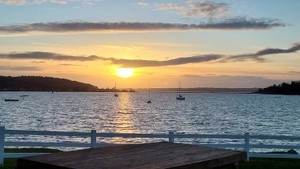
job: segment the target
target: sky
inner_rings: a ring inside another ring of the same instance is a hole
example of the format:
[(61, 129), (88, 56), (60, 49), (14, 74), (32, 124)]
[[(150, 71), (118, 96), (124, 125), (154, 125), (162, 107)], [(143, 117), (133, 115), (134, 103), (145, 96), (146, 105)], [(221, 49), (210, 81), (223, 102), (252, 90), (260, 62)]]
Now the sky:
[[(95, 85), (101, 88), (114, 87), (116, 82), (118, 88), (163, 88), (178, 87), (179, 81), (182, 88), (197, 87), (216, 87), (239, 88), (265, 87), (278, 83), (300, 80), (300, 1), (295, 0), (170, 0), (48, 0), (0, 0), (0, 76), (45, 76), (65, 78)], [(125, 78), (119, 73), (122, 68), (129, 68), (132, 74)]]

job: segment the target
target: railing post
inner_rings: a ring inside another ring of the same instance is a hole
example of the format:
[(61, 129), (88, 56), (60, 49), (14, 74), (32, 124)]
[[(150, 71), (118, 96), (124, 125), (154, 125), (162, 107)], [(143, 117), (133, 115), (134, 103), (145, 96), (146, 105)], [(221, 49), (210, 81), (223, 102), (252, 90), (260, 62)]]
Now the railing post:
[(250, 136), (248, 132), (246, 132), (244, 137), (245, 141), (244, 139), (245, 145), (244, 150), (247, 154), (247, 159), (245, 160), (249, 161), (249, 157), (250, 143)]
[(170, 143), (174, 143), (174, 131), (169, 131), (169, 141)]
[(5, 132), (5, 128), (4, 126), (0, 126), (0, 166), (3, 166), (4, 160), (4, 146)]
[(91, 130), (91, 148), (95, 148), (96, 146), (96, 130)]

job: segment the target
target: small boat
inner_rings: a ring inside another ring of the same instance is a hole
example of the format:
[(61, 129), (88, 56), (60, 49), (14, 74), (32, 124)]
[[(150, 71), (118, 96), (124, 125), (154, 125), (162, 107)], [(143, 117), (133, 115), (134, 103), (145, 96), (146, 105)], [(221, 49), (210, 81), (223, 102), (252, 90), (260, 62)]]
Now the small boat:
[(185, 97), (181, 95), (181, 92), (180, 88), (181, 90), (180, 86), (180, 82), (179, 82), (178, 95), (176, 98), (176, 100), (185, 100)]
[(152, 103), (152, 101), (150, 99), (150, 83), (148, 79), (148, 99), (147, 103)]
[(28, 97), (28, 95), (21, 95), (18, 97)]
[(185, 100), (185, 96), (184, 98), (183, 96), (179, 94), (176, 98), (176, 100)]
[(114, 97), (118, 97), (119, 96), (117, 92), (116, 83), (115, 81), (115, 87), (114, 88), (115, 92)]
[(20, 101), (17, 99), (5, 99), (5, 101)]

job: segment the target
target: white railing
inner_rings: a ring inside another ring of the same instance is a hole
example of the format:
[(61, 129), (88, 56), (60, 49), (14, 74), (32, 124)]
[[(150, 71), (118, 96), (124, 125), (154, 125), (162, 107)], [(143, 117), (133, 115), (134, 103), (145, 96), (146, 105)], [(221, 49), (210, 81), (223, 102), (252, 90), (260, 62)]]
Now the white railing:
[[(5, 127), (0, 127), (0, 165), (2, 165), (4, 158), (17, 158), (30, 156), (35, 155), (42, 154), (44, 153), (5, 153), (4, 150), (5, 147), (61, 147), (88, 148), (92, 148), (108, 146), (114, 145), (116, 144), (109, 144), (101, 142), (97, 142), (97, 138), (103, 138), (101, 139), (110, 138), (130, 138), (134, 139), (138, 138), (143, 139), (161, 139), (165, 141), (174, 142), (190, 143), (203, 145), (213, 147), (236, 149), (242, 150), (247, 153), (247, 160), (251, 157), (274, 158), (300, 158), (300, 155), (296, 154), (283, 154), (261, 153), (257, 153), (250, 150), (257, 149), (300, 149), (300, 136), (281, 136), (259, 135), (250, 135), (248, 132), (242, 135), (214, 134), (181, 134), (174, 131), (170, 131), (166, 134), (148, 134), (126, 133), (97, 133), (96, 130), (92, 130), (89, 132), (74, 132), (52, 131), (37, 131), (15, 130), (6, 130)], [(89, 140), (85, 142), (72, 141), (64, 142), (48, 142), (26, 141), (7, 141), (5, 137), (9, 135), (10, 136), (14, 135), (21, 136), (37, 136), (72, 137), (77, 137), (87, 139)], [(214, 143), (188, 141), (183, 140), (202, 140), (205, 139), (220, 139), (224, 142), (224, 140), (239, 140), (234, 143), (228, 141), (228, 143)], [(288, 142), (292, 142), (293, 144), (286, 145), (272, 144), (262, 144), (261, 142), (257, 143), (251, 143), (256, 141), (254, 140), (260, 140), (264, 141), (269, 140), (279, 140), (282, 144), (284, 141)]]

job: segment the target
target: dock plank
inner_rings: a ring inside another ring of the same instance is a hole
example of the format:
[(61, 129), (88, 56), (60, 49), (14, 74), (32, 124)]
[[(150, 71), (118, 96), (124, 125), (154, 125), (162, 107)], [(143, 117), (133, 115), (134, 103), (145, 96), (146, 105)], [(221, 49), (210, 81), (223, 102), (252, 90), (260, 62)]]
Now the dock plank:
[(176, 168), (213, 168), (236, 163), (246, 159), (246, 155), (244, 152), (207, 147), (194, 145), (163, 142), (158, 143), (139, 144), (131, 145), (126, 145), (102, 148), (90, 149), (67, 152), (64, 152), (52, 154), (42, 155), (18, 159), (18, 169), (31, 169), (40, 168), (51, 169), (55, 168), (62, 169), (113, 169), (117, 168), (132, 169), (140, 169), (144, 168), (151, 169)]

